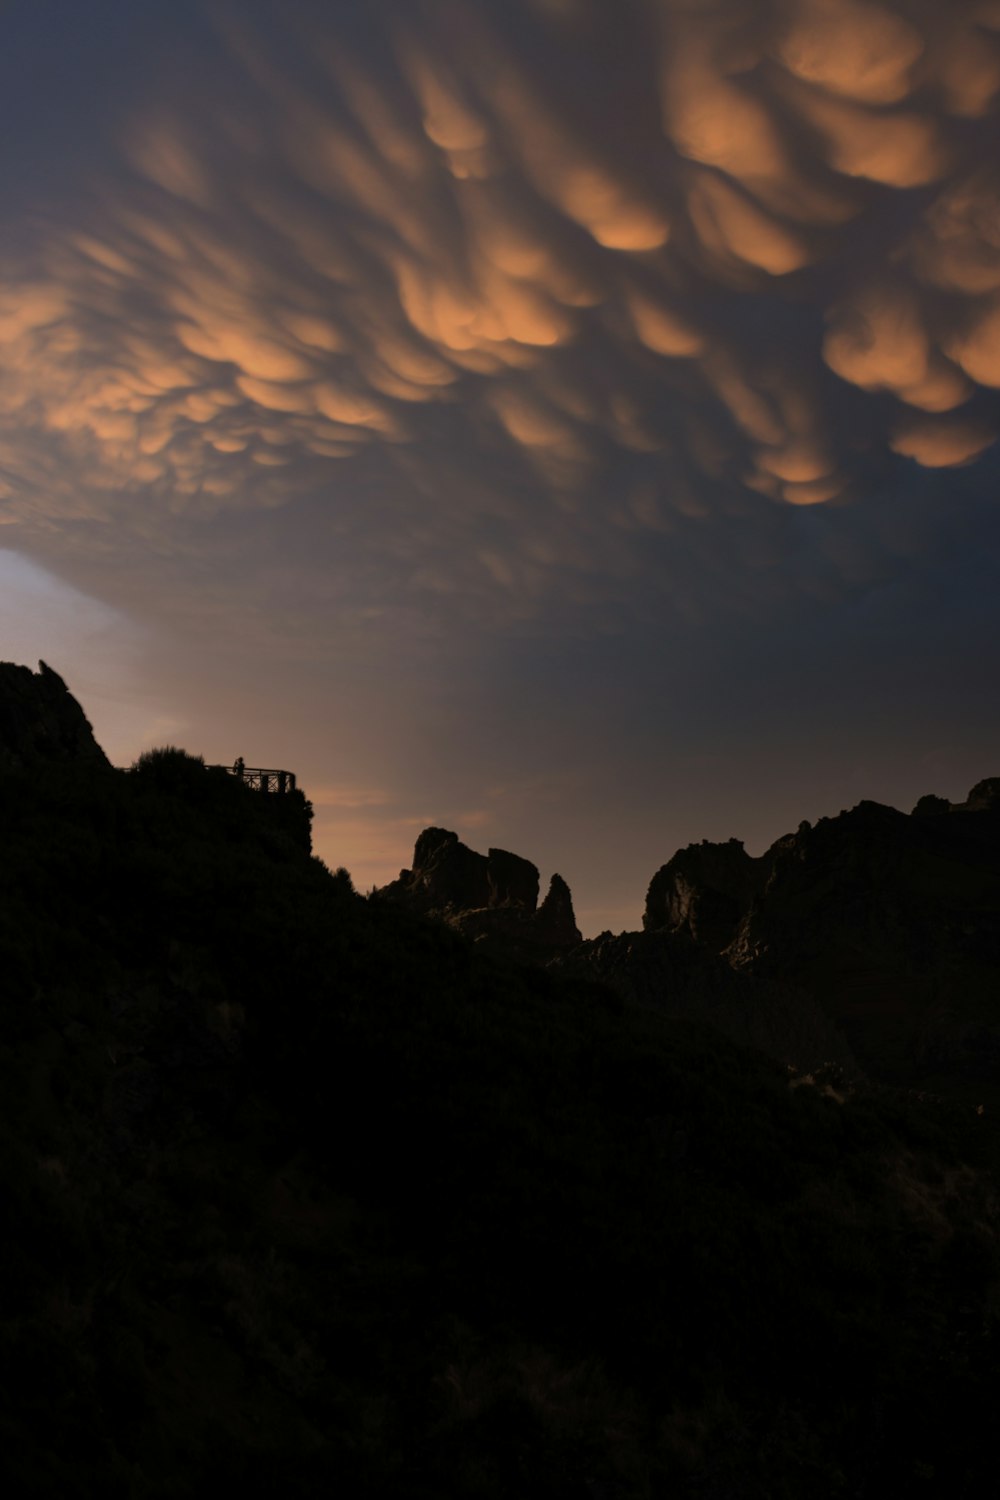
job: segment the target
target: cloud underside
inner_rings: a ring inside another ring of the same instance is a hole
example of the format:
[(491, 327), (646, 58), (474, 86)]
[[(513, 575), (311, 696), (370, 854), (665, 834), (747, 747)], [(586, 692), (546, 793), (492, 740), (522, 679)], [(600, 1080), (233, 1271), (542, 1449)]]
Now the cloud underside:
[(858, 499), (905, 461), (935, 470), (969, 464), (992, 446), (1000, 426), (1000, 177), (994, 149), (1000, 66), (1000, 3), (882, 6), (845, 0), (642, 4), (386, 0), (361, 30), (341, 31), (323, 7), (286, 4), (280, 47), (255, 26), (267, 7), (238, 7), (219, 23), (229, 59), (210, 97), (168, 75), (120, 125), (118, 158), (76, 205), (53, 204), (38, 217), (29, 251), (0, 265), (0, 513), (20, 526), (43, 528), (70, 519), (108, 523), (121, 535), (168, 533), (173, 518), (275, 508), (321, 493), (342, 510), (346, 545), (361, 532), (400, 559), (414, 592), (448, 593), (462, 569), (471, 587), (536, 595), (621, 553), (624, 575), (680, 521)]

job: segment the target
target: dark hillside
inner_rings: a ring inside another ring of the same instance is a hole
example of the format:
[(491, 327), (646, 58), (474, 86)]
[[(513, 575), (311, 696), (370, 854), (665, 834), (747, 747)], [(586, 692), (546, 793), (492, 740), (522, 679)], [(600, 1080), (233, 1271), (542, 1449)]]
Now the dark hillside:
[(249, 1489), (282, 1496), (555, 1497), (966, 1495), (984, 1491), (995, 1469), (989, 1442), (997, 1385), (998, 1217), (977, 1113), (870, 1087), (844, 1097), (700, 1026), (643, 1010), (597, 985), (486, 957), (461, 936), (389, 902), (358, 898), (345, 873), (331, 874), (239, 784), (175, 753), (130, 773), (56, 762), (0, 775), (0, 1112), (3, 1224), (0, 1336), (2, 1459), (9, 1494), (173, 1499)]

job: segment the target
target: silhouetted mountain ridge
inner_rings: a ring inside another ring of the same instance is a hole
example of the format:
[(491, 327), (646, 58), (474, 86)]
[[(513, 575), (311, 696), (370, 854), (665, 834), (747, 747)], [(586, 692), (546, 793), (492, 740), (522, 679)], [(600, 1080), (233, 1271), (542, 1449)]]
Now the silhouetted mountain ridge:
[(581, 940), (572, 915), (571, 896), (558, 876), (562, 915), (556, 927), (536, 907), (537, 867), (503, 850), (477, 855), (448, 830), (426, 829), (417, 840), (412, 867), (380, 895), (438, 919), (496, 952), (610, 985), (620, 996), (676, 1017), (698, 1017), (737, 1041), (807, 1071), (834, 1062), (850, 1075), (940, 1092), (974, 1104), (990, 1099), (1000, 1114), (1000, 1020), (995, 1001), (1000, 959), (1000, 777), (979, 781), (961, 803), (932, 796), (921, 798), (911, 816), (870, 801), (781, 837), (761, 856), (751, 858), (739, 841), (693, 844), (679, 851), (652, 876), (641, 931)]
[(962, 803), (924, 796), (910, 815), (871, 801), (781, 837), (761, 856), (751, 859), (738, 841), (687, 846), (661, 867), (650, 882), (642, 934), (601, 935), (559, 960), (563, 968), (611, 983), (619, 993), (674, 1015), (699, 1014), (734, 1038), (808, 1070), (828, 1059), (884, 1083), (938, 1092), (968, 1103), (988, 1103), (1000, 1114), (1000, 1016), (996, 983), (1000, 970), (1000, 778), (978, 782)]

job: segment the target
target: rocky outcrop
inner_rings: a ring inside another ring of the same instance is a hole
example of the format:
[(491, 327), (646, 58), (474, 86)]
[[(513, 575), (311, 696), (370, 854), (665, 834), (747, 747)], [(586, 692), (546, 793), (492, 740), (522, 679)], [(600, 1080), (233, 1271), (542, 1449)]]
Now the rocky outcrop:
[(582, 942), (582, 936), (576, 924), (570, 888), (560, 874), (553, 874), (547, 894), (536, 915), (535, 931), (540, 941), (549, 949), (564, 950), (571, 949)]
[(559, 875), (554, 875), (544, 902), (538, 907), (539, 871), (533, 863), (504, 849), (490, 848), (486, 856), (471, 849), (451, 831), (433, 827), (423, 830), (416, 842), (412, 866), (378, 894), (383, 898), (394, 901), (422, 914), (441, 918), (476, 942), (525, 961), (542, 962), (582, 941), (575, 920), (569, 888)]
[(515, 906), (529, 912), (534, 912), (537, 906), (539, 889), (539, 871), (531, 862), (505, 850), (489, 848), (486, 864), (488, 890), (488, 905), (492, 907)]
[(482, 908), (489, 905), (488, 860), (462, 843), (454, 832), (430, 826), (420, 834), (415, 845), (412, 868), (401, 871), (398, 879), (385, 889), (385, 894), (400, 900), (412, 909), (424, 912), (437, 912), (453, 909)]
[(777, 978), (812, 996), (846, 1036), (861, 1065), (875, 1077), (947, 1092), (987, 1073), (1000, 1040), (995, 988), (1000, 964), (1000, 820), (996, 798), (1000, 780), (992, 779), (975, 786), (964, 803), (939, 805), (943, 800), (922, 798), (910, 816), (870, 801), (781, 839), (768, 852), (770, 871), (765, 889), (750, 906), (726, 955), (736, 969), (764, 980)]
[(108, 766), (109, 762), (94, 738), (92, 729), (81, 707), (69, 692), (63, 679), (41, 661), (37, 674), (27, 667), (10, 663), (0, 663), (0, 770), (23, 770), (45, 762), (73, 762), (90, 766)]
[(784, 972), (822, 959), (841, 969), (859, 965), (925, 974), (947, 948), (971, 952), (970, 938), (1000, 921), (1000, 824), (987, 804), (976, 813), (977, 800), (988, 801), (976, 787), (965, 804), (951, 804), (948, 813), (931, 815), (925, 810), (910, 816), (870, 801), (779, 840), (764, 856), (771, 866), (765, 889), (743, 920), (731, 954), (736, 964), (780, 965)]
[(954, 805), (951, 810), (955, 812), (987, 812), (1000, 813), (1000, 777), (983, 779), (970, 790), (965, 803)]
[(648, 889), (642, 928), (648, 932), (660, 931), (683, 933), (716, 952), (721, 951), (734, 937), (738, 923), (748, 910), (753, 897), (763, 890), (769, 869), (766, 857), (754, 858), (746, 853), (742, 842), (734, 838), (725, 843), (702, 842), (678, 851), (654, 876)]
[(441, 913), (503, 908), (515, 908), (524, 913), (534, 913), (538, 904), (539, 872), (531, 862), (505, 850), (491, 848), (485, 856), (469, 848), (452, 831), (430, 826), (416, 840), (412, 869), (401, 871), (397, 880), (384, 889), (384, 894), (402, 901), (413, 909)]
[(939, 816), (951, 813), (1000, 813), (1000, 777), (984, 779), (971, 788), (965, 801), (952, 803), (945, 798), (930, 793), (919, 799), (913, 810), (914, 815), (923, 816)]
[(923, 817), (933, 817), (948, 813), (952, 806), (945, 798), (932, 794), (926, 794), (919, 799), (913, 809), (912, 816)]
[(643, 932), (603, 936), (575, 948), (561, 966), (611, 985), (623, 997), (682, 1019), (700, 1019), (732, 1037), (806, 1070), (830, 1061), (888, 1083), (949, 1094), (974, 1089), (1000, 1109), (1000, 1018), (996, 997), (1000, 957), (1000, 777), (980, 781), (962, 802), (923, 796), (910, 816), (871, 801), (782, 837), (755, 860), (738, 843), (690, 845), (661, 867), (649, 886)]

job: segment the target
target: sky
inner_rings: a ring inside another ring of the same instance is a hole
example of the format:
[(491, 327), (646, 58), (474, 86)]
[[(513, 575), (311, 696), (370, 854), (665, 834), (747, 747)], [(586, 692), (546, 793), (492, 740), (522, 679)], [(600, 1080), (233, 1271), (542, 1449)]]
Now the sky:
[(6, 0), (0, 22), (0, 657), (61, 672), (116, 765), (157, 744), (178, 744), (210, 762), (292, 768), (315, 806), (314, 849), (364, 890), (395, 877), (428, 823), (455, 829), (473, 848), (507, 847), (568, 879), (584, 934), (638, 927), (649, 878), (683, 844), (738, 836), (755, 855), (786, 831), (869, 798), (908, 810), (927, 791), (960, 801), (974, 781), (1000, 773), (1000, 444), (1000, 0), (381, 0)]

